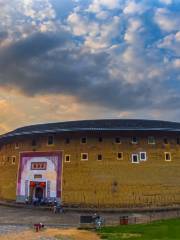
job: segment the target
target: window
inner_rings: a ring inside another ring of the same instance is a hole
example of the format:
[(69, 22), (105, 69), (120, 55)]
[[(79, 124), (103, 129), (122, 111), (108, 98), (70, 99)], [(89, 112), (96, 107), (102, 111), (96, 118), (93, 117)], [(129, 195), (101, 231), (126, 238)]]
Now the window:
[(18, 149), (19, 147), (19, 143), (17, 141), (15, 144), (15, 149)]
[(115, 139), (115, 143), (119, 143), (120, 145), (121, 141), (121, 138), (120, 137), (116, 137)]
[(171, 161), (171, 153), (169, 152), (165, 152), (165, 161)]
[(31, 165), (31, 170), (46, 170), (47, 168), (47, 162), (32, 162)]
[(14, 165), (16, 162), (16, 156), (12, 156), (12, 161), (10, 162)]
[(98, 154), (97, 156), (97, 160), (102, 160), (103, 159), (102, 154)]
[(139, 159), (138, 154), (132, 154), (132, 163), (139, 163)]
[(99, 142), (102, 142), (103, 140), (102, 136), (101, 138), (100, 136), (98, 139)]
[(87, 139), (88, 138), (85, 137), (81, 138), (81, 143), (87, 143)]
[(117, 155), (117, 160), (123, 160), (123, 153), (122, 152), (118, 152)]
[(65, 141), (66, 144), (69, 144), (70, 142), (70, 138), (66, 138)]
[(133, 136), (135, 137), (132, 137), (132, 144), (137, 144), (138, 142), (138, 141), (137, 137)]
[(180, 145), (180, 137), (178, 137), (177, 140), (176, 140), (178, 145)]
[(54, 143), (54, 137), (52, 136), (48, 136), (48, 145), (53, 145)]
[(155, 137), (153, 136), (149, 136), (148, 139), (148, 144), (155, 144)]
[(33, 146), (37, 146), (37, 144), (36, 139), (33, 139), (31, 145)]
[(168, 143), (168, 138), (164, 138), (163, 140), (164, 144), (168, 144), (169, 142)]
[(8, 155), (7, 160), (7, 162), (10, 162), (10, 158), (11, 159)]
[(65, 162), (70, 162), (70, 155), (65, 155)]
[(81, 160), (83, 161), (87, 161), (88, 159), (88, 153), (81, 153)]
[(140, 152), (140, 161), (146, 161), (147, 160), (147, 156), (146, 152)]

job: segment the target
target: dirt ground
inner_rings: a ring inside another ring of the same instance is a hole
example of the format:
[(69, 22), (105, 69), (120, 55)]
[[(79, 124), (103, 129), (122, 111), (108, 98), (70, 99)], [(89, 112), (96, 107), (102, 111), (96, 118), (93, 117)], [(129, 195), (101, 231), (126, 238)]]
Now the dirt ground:
[(33, 230), (29, 230), (23, 231), (16, 233), (13, 232), (11, 233), (0, 235), (0, 240), (17, 240), (21, 239), (30, 240), (72, 240), (99, 240), (100, 238), (93, 232), (82, 230), (78, 230), (74, 228), (62, 229), (52, 228), (54, 229), (49, 228), (51, 229), (46, 229), (42, 231), (38, 232), (36, 232)]
[[(0, 240), (18, 240), (22, 239), (27, 240), (99, 240), (99, 237), (92, 231), (78, 230), (80, 217), (83, 213), (68, 212), (61, 214), (55, 214), (50, 211), (45, 211), (37, 209), (15, 208), (11, 207), (0, 206)], [(41, 231), (37, 232), (33, 229), (33, 224), (42, 222), (45, 226), (45, 229)]]

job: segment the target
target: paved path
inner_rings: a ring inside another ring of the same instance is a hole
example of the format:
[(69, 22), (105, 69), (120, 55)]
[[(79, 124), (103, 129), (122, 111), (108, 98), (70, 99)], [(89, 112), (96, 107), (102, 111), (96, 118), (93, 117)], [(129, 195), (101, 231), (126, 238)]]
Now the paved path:
[[(0, 206), (0, 225), (4, 224), (19, 225), (31, 226), (35, 223), (37, 223), (41, 222), (46, 225), (56, 227), (78, 227), (79, 225), (80, 219), (80, 215), (86, 215), (91, 213), (83, 212), (78, 212), (70, 211), (60, 214), (54, 214), (52, 211), (48, 210), (41, 210), (34, 208), (33, 209), (8, 207), (4, 206)], [(105, 218), (107, 224), (118, 224), (119, 222), (119, 213), (104, 213), (100, 214)]]

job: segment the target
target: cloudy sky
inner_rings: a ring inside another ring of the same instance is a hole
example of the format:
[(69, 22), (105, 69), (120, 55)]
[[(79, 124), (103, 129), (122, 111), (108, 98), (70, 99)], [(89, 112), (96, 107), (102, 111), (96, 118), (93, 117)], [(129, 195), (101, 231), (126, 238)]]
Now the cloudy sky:
[(143, 118), (180, 121), (180, 0), (0, 0), (0, 128), (0, 133), (25, 125), (43, 122), (49, 122), (82, 119), (109, 118)]

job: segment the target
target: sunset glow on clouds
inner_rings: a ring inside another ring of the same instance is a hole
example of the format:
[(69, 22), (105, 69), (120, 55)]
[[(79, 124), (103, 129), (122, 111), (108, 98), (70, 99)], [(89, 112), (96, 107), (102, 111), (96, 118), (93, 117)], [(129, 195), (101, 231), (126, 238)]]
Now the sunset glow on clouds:
[(0, 0), (0, 120), (0, 129), (1, 133), (20, 126), (37, 123), (80, 119), (113, 118), (138, 118), (161, 119), (180, 121), (180, 16), (180, 0), (86, 0)]

